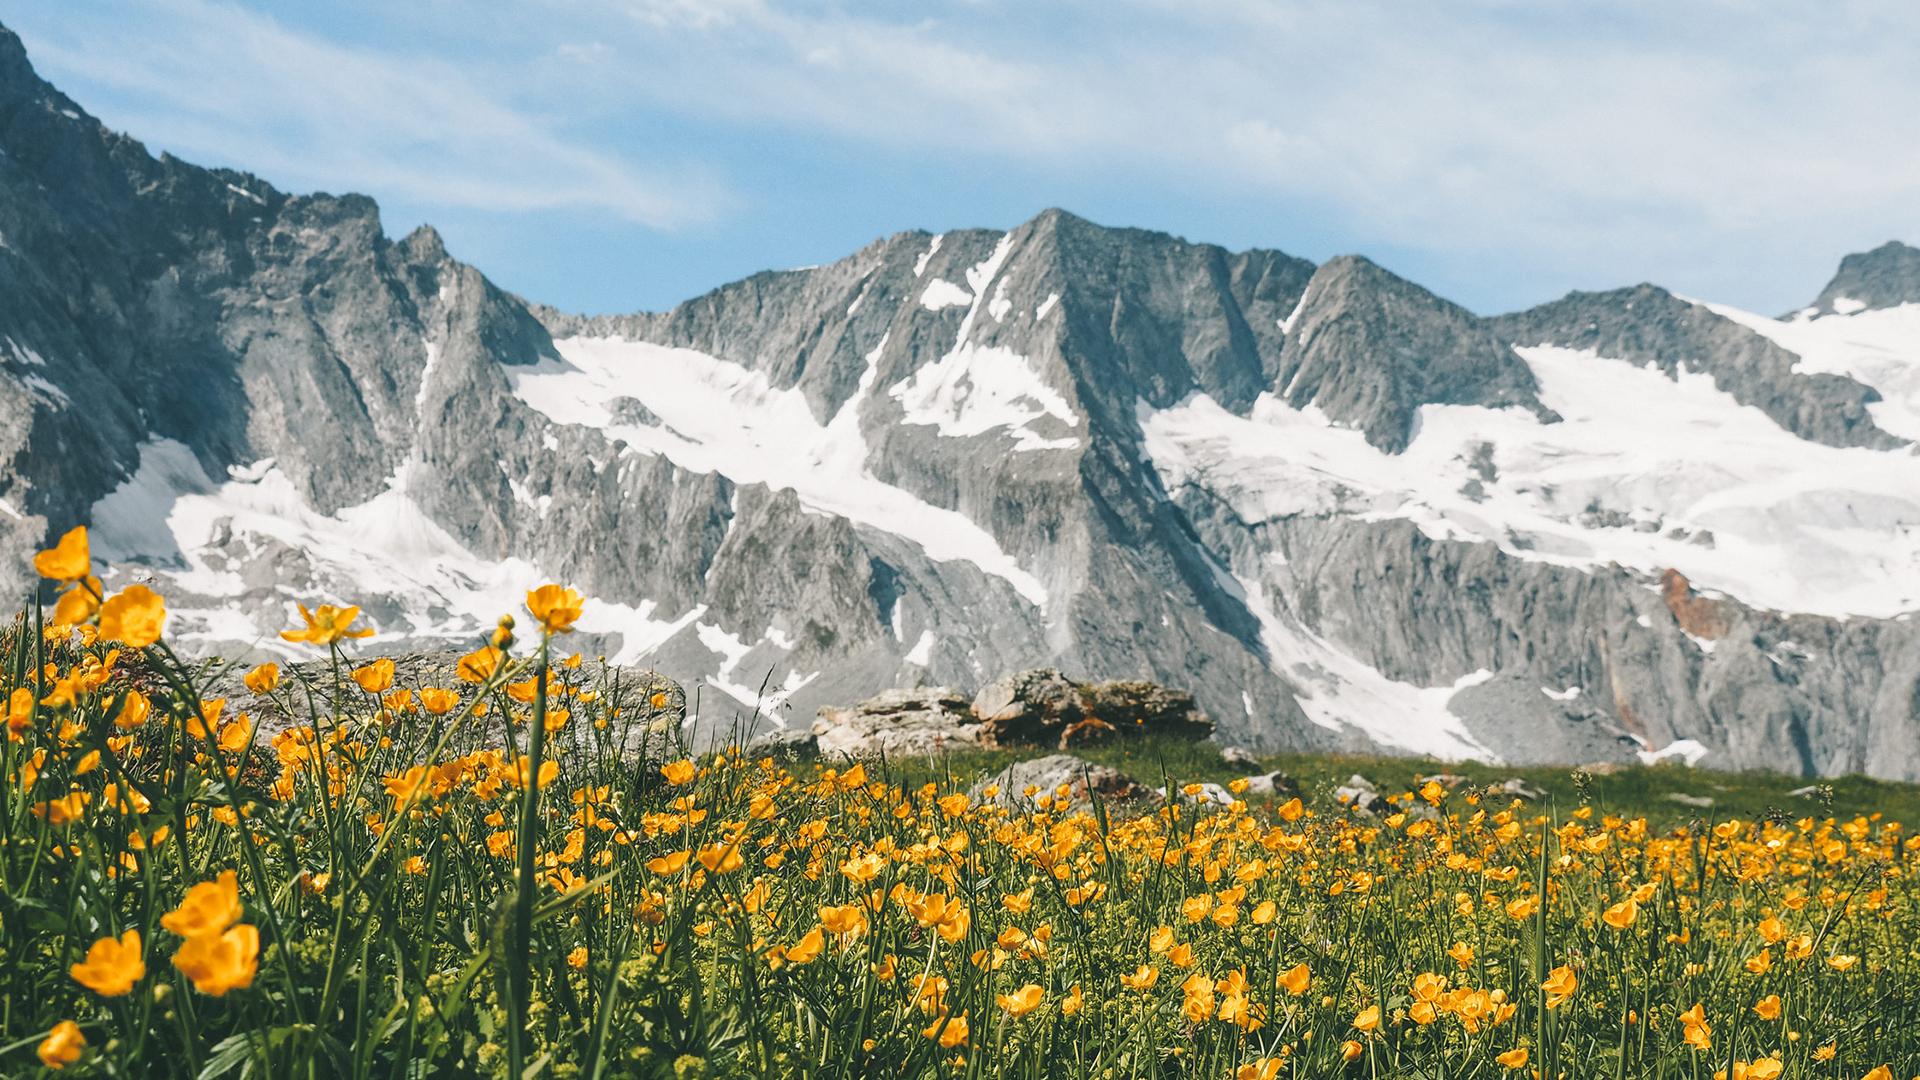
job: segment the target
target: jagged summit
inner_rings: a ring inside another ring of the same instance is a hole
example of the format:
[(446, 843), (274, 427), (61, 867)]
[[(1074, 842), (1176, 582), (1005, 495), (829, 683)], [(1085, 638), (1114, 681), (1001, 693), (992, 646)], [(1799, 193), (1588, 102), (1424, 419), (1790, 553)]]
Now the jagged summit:
[(1315, 406), (1331, 417), (1363, 431), (1370, 443), (1392, 453), (1406, 448), (1420, 405), (1461, 404), (1525, 408), (1547, 422), (1557, 418), (1538, 398), (1534, 376), (1509, 346), (1480, 318), (1360, 256), (1340, 256), (1319, 267), (1307, 285), (1295, 311), (1286, 320), (1287, 343), (1281, 359), (1276, 390), (1293, 407)]
[(1920, 302), (1920, 250), (1895, 239), (1867, 252), (1851, 254), (1843, 258), (1836, 274), (1804, 314), (1819, 316), (1889, 308)]

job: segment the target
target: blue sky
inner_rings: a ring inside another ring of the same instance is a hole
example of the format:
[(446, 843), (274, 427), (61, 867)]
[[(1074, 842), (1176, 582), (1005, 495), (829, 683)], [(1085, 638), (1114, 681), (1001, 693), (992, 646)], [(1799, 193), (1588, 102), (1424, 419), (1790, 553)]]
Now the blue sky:
[(444, 0), (230, 3), (219, 0), (64, 0), (0, 6), (0, 18), (23, 35), (40, 71), (106, 122), (191, 161), (247, 168), (286, 190), (364, 191), (378, 198), (391, 234), (432, 222), (456, 254), (527, 297), (586, 312), (658, 309), (757, 270), (828, 262), (899, 229), (1014, 225), (1049, 206), (1234, 247), (1274, 247), (1317, 260), (1358, 251), (1480, 312), (1510, 311), (1566, 292), (1646, 281), (1775, 314), (1812, 298), (1842, 255), (1896, 237), (1920, 243), (1919, 4), (1846, 0), (1555, 3), (1550, 0), (919, 0)]

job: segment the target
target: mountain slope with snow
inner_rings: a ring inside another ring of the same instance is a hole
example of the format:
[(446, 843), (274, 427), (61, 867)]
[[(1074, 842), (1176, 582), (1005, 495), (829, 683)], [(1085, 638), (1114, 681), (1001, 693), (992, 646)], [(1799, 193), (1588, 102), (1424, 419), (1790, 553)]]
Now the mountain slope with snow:
[(1849, 259), (1818, 302), (1778, 321), (1637, 286), (1483, 319), (1359, 257), (1317, 265), (1274, 251), (1237, 252), (1049, 211), (1012, 229), (896, 234), (819, 268), (758, 274), (664, 312), (585, 318), (522, 302), (450, 256), (430, 229), (389, 240), (369, 199), (280, 193), (255, 177), (150, 156), (38, 79), (14, 37), (0, 32), (0, 572), (24, 596), (26, 554), (74, 522), (90, 522), (113, 584), (152, 578), (169, 598), (176, 640), (207, 653), (277, 652), (297, 601), (362, 603), (383, 647), (474, 641), (535, 582), (564, 579), (591, 595), (579, 645), (687, 682), (703, 733), (807, 723), (816, 707), (911, 683), (975, 686), (1003, 672), (1047, 663), (1095, 677), (1139, 676), (1192, 688), (1228, 741), (1265, 748), (1386, 748), (1445, 757), (1577, 762), (1683, 756), (1714, 765), (1920, 778), (1920, 275), (1899, 244)]

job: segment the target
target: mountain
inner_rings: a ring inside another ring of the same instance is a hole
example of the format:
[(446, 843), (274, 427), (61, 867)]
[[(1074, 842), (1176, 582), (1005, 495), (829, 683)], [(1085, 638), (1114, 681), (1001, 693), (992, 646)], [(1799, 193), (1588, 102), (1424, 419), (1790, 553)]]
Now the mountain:
[(1920, 778), (1920, 281), (1908, 247), (1849, 257), (1816, 303), (1779, 321), (1641, 286), (1484, 319), (1361, 257), (1315, 264), (1274, 251), (1237, 252), (1049, 211), (1011, 230), (897, 234), (817, 269), (761, 273), (664, 312), (588, 318), (525, 302), (450, 256), (431, 229), (392, 241), (366, 197), (283, 194), (255, 176), (154, 157), (37, 78), (16, 36), (0, 39), (0, 582), (25, 597), (27, 553), (74, 523), (88, 523), (115, 582), (155, 578), (169, 599), (173, 637), (201, 652), (273, 651), (297, 600), (363, 603), (384, 647), (472, 642), (534, 582), (562, 579), (593, 596), (578, 644), (686, 681), (710, 732), (744, 713), (775, 727), (888, 686), (979, 683), (1039, 663), (1097, 677), (1141, 676), (1193, 689), (1227, 741), (1263, 748), (1382, 748), (1523, 762), (1683, 757), (1719, 766)]

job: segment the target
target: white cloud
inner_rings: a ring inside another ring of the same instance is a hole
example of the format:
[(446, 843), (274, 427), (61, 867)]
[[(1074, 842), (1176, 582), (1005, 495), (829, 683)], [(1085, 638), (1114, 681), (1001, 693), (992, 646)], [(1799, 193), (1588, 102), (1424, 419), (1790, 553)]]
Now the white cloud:
[(1316, 232), (1354, 248), (1418, 253), (1465, 281), (1491, 264), (1598, 287), (1647, 278), (1761, 307), (1796, 303), (1839, 254), (1898, 235), (1920, 239), (1920, 110), (1920, 75), (1907, 46), (1920, 38), (1920, 7), (1895, 0), (1842, 0), (1818, 6), (1727, 0), (1664, 5), (1618, 0), (1578, 6), (1497, 0), (1415, 5), (1395, 0), (937, 0), (903, 5), (891, 0), (490, 0), (403, 10), (408, 51), (342, 46), (206, 0), (154, 0), (139, 18), (66, 17), (74, 29), (29, 41), (46, 67), (147, 95), (146, 105), (105, 117), (176, 150), (256, 165), (283, 182), (510, 210), (582, 205), (653, 225), (702, 219), (731, 202), (711, 174), (665, 168), (651, 131), (676, 131), (688, 145), (677, 159), (750, 160), (766, 134), (794, 134), (843, 148), (851, 170), (867, 148), (949, 169), (956, 207), (1011, 166), (1034, 185), (1032, 207), (1063, 201), (1049, 188), (1169, 191), (1277, 224), (1262, 234), (1285, 245), (1288, 215), (1320, 214)]
[(207, 0), (164, 0), (135, 13), (74, 12), (55, 33), (26, 36), (34, 64), (57, 84), (72, 76), (136, 96), (140, 105), (105, 111), (104, 120), (186, 158), (234, 163), (294, 189), (364, 190), (432, 205), (511, 211), (585, 207), (646, 226), (671, 227), (710, 218), (726, 199), (716, 178), (697, 168), (642, 167), (564, 130), (563, 118), (541, 116), (517, 106), (492, 83), (461, 65), (428, 55), (342, 45), (293, 30), (271, 17)]

